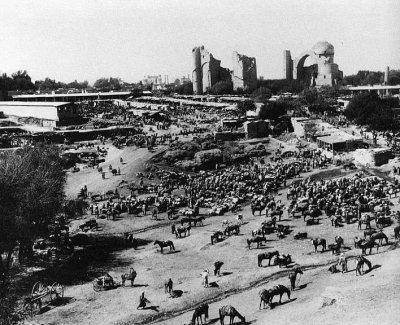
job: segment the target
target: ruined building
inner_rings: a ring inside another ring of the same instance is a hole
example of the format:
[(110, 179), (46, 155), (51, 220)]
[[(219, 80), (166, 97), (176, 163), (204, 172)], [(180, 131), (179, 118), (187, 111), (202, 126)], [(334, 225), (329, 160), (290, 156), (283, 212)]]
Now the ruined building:
[(212, 54), (205, 49), (203, 46), (193, 48), (192, 52), (193, 60), (193, 69), (192, 76), (193, 88), (194, 94), (201, 94), (205, 93), (209, 91), (213, 85), (220, 81), (231, 80), (230, 70), (220, 66), (221, 61), (214, 58)]
[(334, 49), (333, 45), (326, 41), (322, 41), (315, 44), (311, 49), (304, 52), (297, 57), (293, 62), (292, 68), (290, 70), (290, 51), (284, 51), (284, 67), (287, 80), (292, 78), (292, 71), (294, 79), (305, 81), (309, 85), (319, 87), (325, 85), (333, 86), (339, 84), (343, 77), (343, 72), (339, 70), (338, 65), (334, 61)]
[(244, 90), (255, 90), (257, 87), (257, 74), (256, 59), (253, 57), (248, 57), (244, 55), (239, 54), (235, 51), (232, 58), (233, 60), (233, 69), (232, 74), (233, 90), (240, 88)]

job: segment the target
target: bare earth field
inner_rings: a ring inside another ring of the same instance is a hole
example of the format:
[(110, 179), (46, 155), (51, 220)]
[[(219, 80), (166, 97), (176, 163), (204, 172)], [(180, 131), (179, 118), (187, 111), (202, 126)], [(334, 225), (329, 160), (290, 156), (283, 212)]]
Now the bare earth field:
[[(252, 216), (248, 205), (242, 212), (245, 221), (239, 236), (234, 235), (212, 246), (209, 237), (216, 230), (220, 230), (223, 219), (235, 219), (232, 214), (207, 218), (202, 226), (192, 228), (190, 236), (177, 240), (170, 230), (171, 222), (162, 213), (158, 221), (150, 220), (150, 216), (139, 217), (123, 214), (116, 221), (98, 220), (103, 231), (87, 233), (90, 240), (102, 240), (104, 251), (93, 251), (93, 256), (86, 256), (90, 261), (84, 271), (89, 278), (93, 279), (93, 275), (108, 272), (117, 280), (132, 267), (137, 271), (135, 286), (120, 287), (105, 292), (94, 292), (91, 281), (71, 281), (65, 288), (66, 304), (49, 309), (31, 321), (38, 324), (163, 324), (186, 324), (190, 322), (194, 307), (203, 302), (211, 303), (209, 324), (217, 323), (218, 308), (222, 305), (231, 304), (237, 308), (249, 324), (370, 324), (398, 324), (400, 299), (398, 294), (400, 287), (400, 253), (393, 235), (393, 226), (383, 229), (389, 238), (389, 244), (368, 256), (375, 268), (371, 272), (356, 277), (354, 269), (355, 263), (351, 258), (349, 262), (349, 272), (344, 274), (332, 274), (327, 270), (330, 264), (337, 261), (338, 257), (329, 252), (315, 253), (309, 240), (294, 240), (293, 235), (298, 232), (308, 231), (308, 237), (322, 237), (327, 239), (328, 244), (333, 243), (336, 235), (342, 236), (347, 250), (346, 255), (350, 257), (358, 255), (362, 252), (354, 248), (353, 237), (362, 235), (355, 223), (338, 228), (333, 228), (329, 219), (323, 216), (320, 225), (306, 226), (303, 220), (288, 218), (286, 212), (280, 223), (292, 226), (293, 232), (284, 239), (278, 239), (276, 234), (267, 236), (268, 242), (261, 249), (247, 248), (246, 239), (251, 236), (251, 230), (258, 228), (266, 216)], [(75, 196), (83, 185), (87, 185), (90, 192), (96, 193), (115, 188), (121, 180), (131, 181), (136, 179), (134, 175), (143, 168), (144, 163), (154, 154), (144, 149), (126, 148), (122, 150), (111, 148), (103, 166), (121, 166), (121, 176), (109, 176), (103, 181), (97, 170), (87, 169), (68, 176), (67, 195)], [(298, 283), (299, 288), (292, 293), (290, 301), (284, 296), (282, 305), (275, 305), (273, 309), (259, 310), (259, 291), (279, 283), (289, 286), (287, 275), (290, 269), (268, 266), (265, 260), (262, 268), (257, 266), (258, 253), (277, 250), (282, 254), (291, 254), (293, 260), (305, 270)], [(122, 232), (135, 231), (136, 237), (142, 239), (144, 244), (136, 250), (112, 246), (111, 239), (122, 238)], [(218, 260), (224, 262), (220, 277), (210, 276), (210, 288), (203, 288), (200, 274), (206, 267), (213, 271), (213, 263)], [(153, 240), (174, 240), (176, 251), (171, 253), (167, 248), (162, 255), (158, 247), (153, 245)], [(164, 291), (164, 281), (169, 278), (174, 281), (174, 288), (182, 296), (171, 299)], [(136, 310), (140, 294), (144, 291), (154, 309)], [(285, 189), (277, 195), (287, 205)], [(398, 210), (398, 199), (394, 199), (394, 210)], [(118, 158), (122, 156), (126, 164), (121, 165)], [(83, 221), (73, 222), (73, 227)]]

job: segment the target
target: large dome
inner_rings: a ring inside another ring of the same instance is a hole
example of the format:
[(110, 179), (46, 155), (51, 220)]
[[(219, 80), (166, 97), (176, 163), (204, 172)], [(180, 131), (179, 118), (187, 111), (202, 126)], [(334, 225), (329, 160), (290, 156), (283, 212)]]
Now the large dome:
[(317, 42), (312, 48), (313, 51), (318, 55), (334, 55), (334, 46), (328, 42), (326, 41), (319, 41), (321, 42)]

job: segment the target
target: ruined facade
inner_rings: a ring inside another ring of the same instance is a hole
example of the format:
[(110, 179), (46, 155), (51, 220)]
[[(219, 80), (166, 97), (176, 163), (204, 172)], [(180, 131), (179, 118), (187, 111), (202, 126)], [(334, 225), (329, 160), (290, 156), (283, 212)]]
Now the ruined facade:
[[(338, 65), (334, 61), (334, 49), (333, 45), (326, 41), (322, 41), (315, 44), (311, 49), (304, 52), (295, 59), (293, 63), (293, 75), (294, 79), (306, 81), (305, 82), (310, 85), (319, 87), (325, 85), (334, 86), (340, 83), (343, 78), (343, 72), (339, 70)], [(286, 69), (287, 77), (285, 78), (290, 79), (290, 72)], [(304, 65), (307, 58), (309, 62), (309, 66)], [(287, 66), (287, 61), (285, 58), (284, 65)]]
[(244, 90), (255, 90), (257, 86), (257, 74), (256, 59), (253, 57), (248, 57), (244, 55), (238, 54), (235, 50), (232, 57), (233, 69), (232, 74), (233, 90), (240, 88)]
[(225, 68), (221, 67), (221, 61), (214, 58), (212, 54), (202, 46), (198, 47), (195, 47), (192, 51), (193, 68), (192, 75), (193, 88), (194, 94), (201, 94), (205, 93), (209, 91), (213, 85), (220, 81), (231, 80), (231, 75), (230, 70)]
[(283, 78), (288, 80), (292, 80), (293, 78), (293, 61), (291, 57), (291, 54), (289, 50), (284, 50), (283, 55)]

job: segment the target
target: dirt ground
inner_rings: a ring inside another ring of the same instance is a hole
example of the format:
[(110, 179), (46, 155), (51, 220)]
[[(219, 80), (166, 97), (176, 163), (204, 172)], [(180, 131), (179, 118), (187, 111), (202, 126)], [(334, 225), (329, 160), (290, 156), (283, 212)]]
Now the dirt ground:
[[(343, 274), (332, 274), (327, 270), (330, 264), (336, 262), (338, 258), (330, 252), (314, 253), (310, 240), (293, 240), (293, 234), (306, 231), (309, 237), (321, 237), (327, 239), (328, 244), (333, 243), (336, 235), (343, 236), (347, 255), (350, 259), (349, 269), (354, 270), (354, 262), (351, 257), (360, 254), (360, 250), (354, 248), (353, 237), (362, 235), (355, 223), (338, 228), (333, 228), (329, 219), (323, 216), (320, 225), (306, 226), (303, 220), (288, 218), (286, 212), (280, 223), (291, 226), (293, 232), (284, 239), (278, 239), (276, 234), (267, 236), (268, 242), (261, 248), (247, 248), (246, 239), (251, 236), (251, 230), (259, 227), (265, 216), (252, 216), (248, 206), (243, 208), (244, 223), (239, 236), (234, 235), (214, 245), (210, 244), (210, 235), (221, 228), (222, 221), (226, 219), (234, 220), (236, 216), (231, 214), (207, 218), (201, 226), (192, 228), (190, 236), (177, 240), (170, 230), (171, 222), (162, 214), (158, 221), (150, 220), (150, 216), (139, 217), (123, 214), (116, 221), (99, 220), (102, 231), (88, 233), (89, 238), (121, 236), (124, 231), (136, 231), (136, 237), (147, 243), (136, 250), (110, 246), (106, 255), (87, 256), (94, 260), (85, 271), (88, 276), (106, 271), (120, 282), (120, 276), (132, 267), (138, 272), (134, 287), (126, 286), (103, 292), (95, 292), (90, 281), (72, 281), (65, 289), (65, 304), (49, 308), (31, 321), (37, 324), (146, 324), (150, 323), (165, 324), (186, 324), (190, 322), (194, 307), (203, 302), (210, 303), (210, 324), (217, 323), (218, 308), (222, 305), (232, 304), (245, 316), (248, 324), (350, 324), (369, 324), (378, 321), (382, 324), (398, 324), (399, 312), (398, 308), (399, 300), (398, 296), (400, 275), (399, 254), (393, 234), (393, 226), (383, 229), (389, 238), (389, 244), (379, 248), (379, 254), (375, 249), (369, 258), (375, 267), (372, 271), (356, 278), (354, 271)], [(86, 169), (67, 177), (67, 195), (75, 196), (83, 185), (87, 185), (89, 191), (95, 193), (114, 188), (122, 180), (131, 181), (151, 156), (147, 149), (126, 148), (122, 150), (110, 148), (104, 165), (120, 166), (122, 176), (109, 176), (103, 181), (97, 170)], [(306, 270), (298, 283), (301, 289), (293, 291), (290, 302), (284, 295), (283, 305), (259, 311), (259, 290), (264, 287), (268, 288), (278, 283), (289, 285), (287, 274), (291, 269), (268, 266), (266, 260), (263, 267), (256, 266), (258, 253), (277, 250), (282, 254), (290, 254), (295, 262)], [(176, 251), (169, 252), (168, 247), (162, 255), (157, 245), (153, 245), (154, 240), (168, 240), (174, 240)], [(180, 297), (172, 298), (164, 292), (164, 282), (170, 278), (174, 281), (174, 289)], [(152, 308), (141, 310), (136, 309), (142, 291), (151, 302)], [(200, 273), (207, 268), (211, 271), (210, 287), (203, 288)], [(219, 278), (212, 274), (213, 264), (217, 259), (224, 262)], [(286, 189), (279, 193), (277, 198), (287, 205)], [(335, 170), (323, 175), (341, 174), (341, 170)], [(394, 199), (394, 210), (398, 210), (398, 199)], [(122, 156), (126, 164), (121, 165), (118, 158)]]

